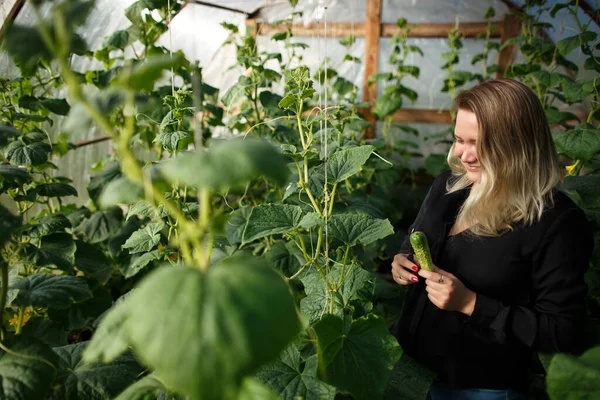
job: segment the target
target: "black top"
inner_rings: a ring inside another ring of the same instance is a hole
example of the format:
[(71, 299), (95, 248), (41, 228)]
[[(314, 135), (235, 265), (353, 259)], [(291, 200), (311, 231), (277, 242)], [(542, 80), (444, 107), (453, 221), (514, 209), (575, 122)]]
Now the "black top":
[(527, 391), (527, 375), (533, 351), (577, 352), (586, 316), (585, 303), (587, 289), (584, 279), (584, 273), (588, 266), (593, 246), (591, 227), (582, 211), (564, 193), (554, 191), (554, 206), (544, 211), (542, 219), (531, 225), (520, 225), (498, 237), (477, 237), (466, 231), (448, 238), (448, 233), (470, 189), (448, 194), (446, 190), (446, 181), (452, 177), (449, 172), (439, 176), (433, 184), (410, 231), (419, 230), (427, 235), (435, 265), (453, 274), (477, 294), (474, 312), (470, 317), (458, 312), (441, 310), (428, 300), (423, 281), (409, 286), (401, 317), (392, 330), (406, 353), (438, 374), (438, 379), (453, 388), (511, 389), (522, 392)]

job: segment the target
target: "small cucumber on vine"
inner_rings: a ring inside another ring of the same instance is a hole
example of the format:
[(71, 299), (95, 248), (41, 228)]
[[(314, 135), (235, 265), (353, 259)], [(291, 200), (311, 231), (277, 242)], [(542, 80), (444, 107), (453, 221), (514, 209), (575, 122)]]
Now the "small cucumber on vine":
[(410, 236), (410, 242), (419, 263), (421, 268), (428, 271), (434, 271), (434, 269), (430, 251), (426, 235), (420, 231), (414, 231)]

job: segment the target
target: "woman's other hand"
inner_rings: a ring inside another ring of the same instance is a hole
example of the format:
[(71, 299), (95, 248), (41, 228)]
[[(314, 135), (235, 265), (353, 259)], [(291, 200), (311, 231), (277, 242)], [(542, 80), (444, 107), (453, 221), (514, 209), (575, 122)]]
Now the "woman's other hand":
[(419, 279), (416, 274), (419, 269), (419, 265), (409, 259), (406, 254), (396, 254), (392, 263), (392, 275), (395, 282), (401, 285), (405, 286), (410, 285), (419, 281)]
[(473, 312), (475, 305), (476, 297), (476, 293), (469, 289), (455, 276), (451, 273), (434, 266), (435, 270), (434, 272), (419, 269), (418, 274), (425, 279), (426, 287), (430, 301), (437, 307), (443, 310), (452, 311), (457, 311), (470, 316)]

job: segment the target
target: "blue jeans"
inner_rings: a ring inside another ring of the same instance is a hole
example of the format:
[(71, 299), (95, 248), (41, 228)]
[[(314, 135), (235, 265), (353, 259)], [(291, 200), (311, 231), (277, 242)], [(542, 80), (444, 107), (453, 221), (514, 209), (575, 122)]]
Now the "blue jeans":
[(439, 382), (433, 382), (427, 396), (427, 400), (525, 400), (525, 396), (512, 390), (482, 389), (473, 388), (469, 389), (452, 389)]

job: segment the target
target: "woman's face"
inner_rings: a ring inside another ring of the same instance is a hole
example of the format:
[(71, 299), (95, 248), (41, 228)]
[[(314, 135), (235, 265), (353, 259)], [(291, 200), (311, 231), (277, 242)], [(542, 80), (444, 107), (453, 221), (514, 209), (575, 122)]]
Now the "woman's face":
[(469, 111), (459, 110), (456, 117), (455, 134), (455, 142), (454, 153), (461, 161), (467, 172), (468, 177), (474, 184), (479, 181), (481, 173), (481, 167), (477, 153), (477, 148), (476, 146), (479, 133), (478, 124), (475, 114)]

